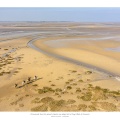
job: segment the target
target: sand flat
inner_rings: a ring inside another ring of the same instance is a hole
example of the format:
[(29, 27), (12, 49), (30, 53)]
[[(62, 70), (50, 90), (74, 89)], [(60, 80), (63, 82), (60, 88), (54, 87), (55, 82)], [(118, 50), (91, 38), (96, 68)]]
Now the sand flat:
[[(46, 23), (42, 24), (36, 23), (30, 24), (34, 26), (32, 27), (24, 28), (25, 25), (28, 26), (27, 22), (23, 24), (21, 22), (22, 27), (18, 27), (18, 30), (26, 30), (32, 31), (36, 30), (38, 33), (20, 37), (16, 39), (12, 39), (4, 42), (0, 42), (0, 80), (2, 84), (0, 84), (0, 111), (120, 111), (120, 92), (119, 85), (120, 87), (120, 82), (113, 77), (99, 71), (94, 70), (75, 64), (71, 63), (50, 55), (49, 53), (54, 54), (61, 55), (75, 60), (82, 61), (95, 66), (100, 67), (109, 71), (119, 74), (119, 52), (107, 51), (104, 49), (107, 47), (119, 47), (119, 41), (110, 40), (96, 41), (89, 41), (85, 40), (81, 41), (69, 41), (67, 42), (63, 40), (62, 43), (66, 46), (58, 47), (52, 47), (45, 43), (45, 41), (59, 40), (66, 39), (78, 39), (82, 38), (86, 39), (100, 37), (99, 31), (97, 35), (93, 33), (97, 30), (102, 31), (105, 26), (95, 24), (91, 25), (87, 24), (83, 25), (78, 23)], [(28, 45), (28, 42), (34, 39), (37, 39), (32, 44), (42, 50), (42, 51), (37, 51), (33, 48)], [(87, 33), (83, 33), (87, 35), (82, 35), (78, 33), (82, 30), (85, 32), (89, 32), (90, 34), (90, 29), (92, 29), (92, 36)], [(110, 31), (116, 31), (116, 26), (110, 28)], [(52, 32), (48, 30), (50, 30), (53, 25), (55, 28)], [(27, 82), (23, 85), (21, 84), (24, 79)], [(13, 26), (12, 29), (17, 31), (17, 27)], [(38, 76), (37, 80), (33, 79), (35, 75)], [(31, 81), (28, 83), (28, 77), (31, 77)], [(18, 83), (18, 88), (15, 88), (15, 83)], [(9, 25), (5, 29), (9, 31)], [(2, 55), (7, 53), (7, 54), (4, 58)], [(14, 51), (10, 52), (12, 49), (16, 49)], [(60, 26), (64, 28), (59, 29)], [(44, 31), (42, 34), (43, 28), (44, 26)], [(62, 32), (65, 34), (58, 34)], [(8, 39), (7, 37), (3, 39)], [(108, 28), (105, 29), (109, 30)], [(45, 51), (46, 53), (42, 52)]]
[[(104, 49), (108, 47), (109, 46), (114, 47), (119, 45), (119, 41), (115, 41), (115, 45), (114, 43), (113, 45), (114, 41), (109, 40), (100, 42), (97, 43), (97, 41), (80, 41), (79, 38), (77, 38), (78, 40), (76, 41), (72, 40), (68, 41), (69, 37), (66, 37), (66, 41), (64, 38), (64, 41), (62, 36), (61, 39), (61, 43), (60, 42), (60, 38), (56, 38), (45, 39), (38, 41), (36, 41), (36, 45), (42, 49), (46, 51), (45, 47), (46, 48), (47, 46), (47, 50), (50, 52), (71, 58), (73, 58), (82, 62), (87, 63), (91, 65), (96, 66), (100, 68), (102, 68), (108, 71), (113, 72), (113, 70), (115, 74), (119, 76), (119, 64), (120, 59), (119, 55), (120, 53), (118, 52), (108, 51)], [(56, 40), (59, 39), (59, 44), (63, 44), (62, 47), (59, 45), (59, 47), (54, 47), (50, 46), (44, 42), (49, 40), (56, 41), (54, 40), (58, 41)], [(105, 44), (104, 45), (104, 46), (101, 45)], [(43, 41), (43, 44), (40, 43), (42, 43)], [(66, 48), (65, 46), (66, 44)], [(64, 43), (65, 41), (65, 44)]]

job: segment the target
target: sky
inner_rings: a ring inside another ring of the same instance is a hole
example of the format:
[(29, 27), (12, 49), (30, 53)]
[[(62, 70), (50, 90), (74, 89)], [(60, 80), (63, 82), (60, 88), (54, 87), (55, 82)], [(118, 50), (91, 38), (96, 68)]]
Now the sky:
[(93, 7), (94, 8), (82, 7), (66, 7), (68, 8), (62, 7), (50, 7), (52, 8), (44, 7), (25, 7), (15, 7), (11, 8), (5, 7), (1, 7), (0, 10), (0, 21), (66, 21), (83, 22), (120, 22), (120, 8), (115, 7), (113, 8)]

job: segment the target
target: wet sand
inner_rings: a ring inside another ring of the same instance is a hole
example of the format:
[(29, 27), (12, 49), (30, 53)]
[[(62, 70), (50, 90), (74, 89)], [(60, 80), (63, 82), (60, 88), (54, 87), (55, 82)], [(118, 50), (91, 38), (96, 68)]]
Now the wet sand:
[[(120, 111), (120, 82), (113, 76), (109, 76), (112, 74), (106, 74), (104, 70), (110, 73), (119, 74), (119, 52), (108, 51), (104, 48), (115, 47), (119, 47), (119, 40), (103, 40), (101, 41), (78, 40), (83, 38), (86, 39), (99, 38), (103, 38), (103, 33), (105, 34), (104, 37), (108, 37), (105, 33), (105, 28), (108, 32), (113, 33), (113, 36), (117, 36), (120, 34), (115, 32), (118, 28), (113, 24), (104, 28), (104, 25), (92, 24), (94, 25), (89, 24), (71, 23), (35, 23), (31, 24), (32, 27), (25, 28), (24, 25), (28, 26), (30, 25), (26, 23), (22, 24), (21, 22), (22, 27), (11, 26), (12, 28), (8, 25), (6, 28), (2, 27), (1, 29), (3, 32), (3, 29), (10, 31), (11, 30), (20, 30), (28, 32), (21, 35), (20, 33), (18, 37), (18, 33), (11, 35), (18, 38), (14, 39), (9, 35), (6, 34), (1, 36), (0, 41), (0, 80), (2, 84), (0, 84), (0, 111)], [(59, 40), (58, 45), (54, 46), (56, 43), (52, 44), (51, 40), (57, 42), (55, 41)], [(24, 79), (27, 82), (23, 85), (21, 84)], [(39, 77), (35, 81), (34, 77), (35, 75)], [(100, 69), (97, 70), (92, 68), (92, 66)], [(28, 82), (28, 77), (31, 77), (31, 81)], [(15, 89), (15, 83), (19, 85)], [(35, 30), (37, 33), (30, 32)], [(99, 61), (103, 62), (100, 65)], [(68, 39), (72, 39), (71, 41), (67, 40)], [(80, 64), (83, 62), (85, 65)], [(63, 27), (60, 30), (59, 27)], [(33, 40), (35, 42), (29, 42)], [(103, 71), (99, 70), (103, 68)], [(47, 40), (49, 42), (46, 44)], [(102, 33), (102, 36), (99, 34)], [(88, 66), (84, 66), (87, 64)], [(49, 30), (52, 29), (52, 31)]]
[[(119, 69), (120, 54), (119, 52), (109, 51), (105, 49), (108, 47), (116, 47), (120, 45), (120, 42), (118, 41), (106, 40), (102, 41), (84, 40), (78, 40), (82, 38), (78, 38), (72, 39), (68, 37), (61, 38), (59, 37), (58, 38), (54, 38), (39, 40), (35, 40), (35, 45), (31, 46), (39, 51), (43, 52), (58, 58), (61, 59), (65, 60), (72, 63), (82, 65), (85, 67), (90, 68), (94, 70), (97, 70), (101, 72), (105, 73), (114, 77), (119, 77), (120, 74)], [(47, 51), (46, 49), (47, 47)], [(33, 41), (34, 43), (34, 40)], [(32, 45), (32, 42), (31, 43)], [(36, 46), (38, 47), (35, 47)]]

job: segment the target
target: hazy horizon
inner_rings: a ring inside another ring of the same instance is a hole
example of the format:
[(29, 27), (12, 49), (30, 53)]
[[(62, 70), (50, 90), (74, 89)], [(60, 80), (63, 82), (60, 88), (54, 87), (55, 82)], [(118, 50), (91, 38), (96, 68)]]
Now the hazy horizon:
[(39, 8), (35, 7), (29, 8), (31, 7), (25, 8), (8, 8), (2, 7), (4, 8), (0, 8), (0, 21), (2, 22), (6, 21), (5, 22), (9, 21), (10, 22), (29, 22), (41, 22), (39, 21), (48, 22), (46, 21), (51, 22), (57, 21), (66, 22), (120, 22), (120, 8), (98, 8), (79, 8), (75, 7), (71, 8), (70, 7), (66, 8), (64, 7), (58, 8), (60, 7), (53, 8), (52, 6), (51, 8), (45, 7), (47, 8), (43, 7)]

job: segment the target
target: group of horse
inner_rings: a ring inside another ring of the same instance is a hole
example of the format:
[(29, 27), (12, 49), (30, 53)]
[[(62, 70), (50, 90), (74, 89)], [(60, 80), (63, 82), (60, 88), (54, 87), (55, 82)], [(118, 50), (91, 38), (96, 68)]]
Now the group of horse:
[[(33, 79), (30, 78), (32, 77), (28, 77), (28, 79), (27, 80), (23, 80), (21, 84), (22, 84), (21, 88), (22, 87), (26, 84), (28, 84), (38, 79), (37, 75), (36, 77), (35, 75)], [(20, 87), (18, 85), (18, 83), (15, 83), (14, 87), (15, 85), (15, 89), (16, 88)]]

